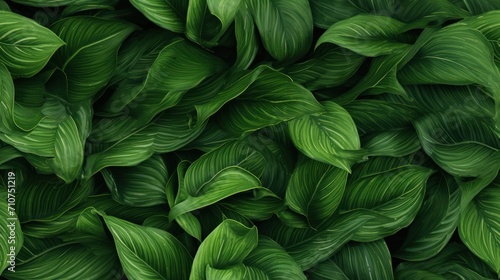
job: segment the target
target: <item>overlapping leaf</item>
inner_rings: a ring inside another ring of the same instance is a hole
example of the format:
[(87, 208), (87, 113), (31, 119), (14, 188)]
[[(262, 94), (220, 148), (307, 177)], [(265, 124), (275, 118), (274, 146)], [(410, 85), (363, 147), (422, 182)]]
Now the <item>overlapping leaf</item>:
[(168, 30), (179, 33), (184, 32), (187, 10), (187, 5), (188, 1), (178, 0), (171, 0), (167, 1), (157, 0), (132, 0), (131, 3), (136, 8), (143, 14), (152, 22), (161, 27)]

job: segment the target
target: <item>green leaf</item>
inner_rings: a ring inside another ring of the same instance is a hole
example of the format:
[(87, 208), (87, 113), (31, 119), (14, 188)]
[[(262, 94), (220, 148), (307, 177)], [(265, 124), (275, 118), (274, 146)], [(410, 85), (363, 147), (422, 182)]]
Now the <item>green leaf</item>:
[(233, 220), (224, 220), (217, 228), (212, 231), (201, 244), (196, 254), (189, 279), (201, 280), (206, 279), (206, 271), (208, 267), (219, 269), (228, 268), (235, 265), (241, 264), (245, 259), (257, 245), (258, 240), (257, 229), (256, 227), (249, 228)]
[(100, 19), (101, 18), (79, 16), (66, 18), (56, 22), (51, 28), (59, 36), (67, 43), (56, 52), (52, 60), (68, 77), (68, 96), (63, 97), (70, 103), (77, 103), (92, 98), (109, 81), (113, 74), (116, 66), (116, 55), (119, 48), (124, 39), (137, 28), (133, 25), (124, 21)]
[(360, 212), (349, 213), (335, 216), (328, 220), (316, 230), (309, 228), (291, 228), (282, 223), (273, 219), (270, 220), (259, 227), (260, 233), (269, 237), (274, 240), (284, 248), (295, 260), (304, 271), (313, 267), (329, 258), (345, 244), (350, 241), (353, 235), (371, 218), (367, 213)]
[(9, 6), (4, 0), (0, 0), (0, 10), (4, 11), (8, 11), (10, 12), (11, 10)]
[(427, 192), (422, 206), (410, 227), (402, 247), (393, 255), (399, 258), (411, 261), (420, 261), (428, 259), (438, 254), (447, 244), (451, 238), (458, 224), (460, 209), (460, 194), (458, 186), (452, 177), (448, 175), (438, 173), (434, 176), (431, 176), (427, 184)]
[(364, 243), (351, 242), (342, 247), (332, 258), (332, 259), (342, 270), (349, 279), (394, 279), (392, 270), (391, 255), (387, 246), (384, 240), (381, 239), (376, 241)]
[(173, 236), (169, 233), (155, 228), (140, 226), (115, 217), (100, 214), (103, 218), (114, 239), (120, 262), (127, 277), (131, 279), (187, 279), (192, 262), (192, 258), (183, 245)]
[(212, 47), (218, 45), (220, 40), (224, 35), (233, 22), (244, 1), (242, 0), (193, 0), (189, 2), (187, 14), (186, 31), (186, 37), (199, 44), (206, 47)]
[(160, 155), (153, 155), (152, 157), (135, 166), (129, 167), (112, 167), (101, 171), (102, 174), (108, 188), (111, 193), (114, 200), (122, 204), (127, 205), (141, 207), (145, 207), (167, 203), (167, 199), (165, 191), (165, 187), (167, 183), (168, 177), (167, 169), (163, 160)]
[(500, 212), (500, 208), (498, 204), (498, 200), (500, 196), (500, 181), (498, 176), (493, 183), (479, 193), (467, 206), (463, 211), (460, 218), (459, 229), (460, 238), (469, 249), (476, 255), (484, 261), (500, 276)]
[(329, 27), (321, 36), (316, 43), (316, 48), (323, 43), (332, 43), (364, 56), (374, 57), (391, 54), (397, 52), (402, 52), (408, 49), (409, 45), (402, 42), (405, 38), (399, 35), (400, 31), (403, 27), (404, 23), (390, 17), (371, 15), (358, 15), (338, 22)]
[(236, 279), (249, 280), (253, 279), (258, 280), (269, 280), (269, 278), (263, 271), (242, 265), (237, 265), (227, 269), (218, 269), (208, 266), (206, 270), (206, 280), (227, 280)]
[(50, 240), (46, 241), (42, 239), (32, 241), (33, 238), (29, 238), (26, 250), (35, 251), (28, 259), (19, 260), (15, 273), (9, 273), (5, 275), (9, 279), (47, 279), (54, 278), (63, 279), (67, 277), (71, 279), (80, 278), (83, 274), (89, 279), (101, 279), (105, 278), (112, 279), (120, 279), (121, 275), (118, 260), (112, 247), (107, 244), (94, 244), (90, 247), (78, 244), (55, 242)]
[(157, 118), (146, 126), (116, 142), (102, 144), (99, 136), (103, 127), (96, 128), (95, 137), (92, 142), (95, 142), (91, 154), (86, 158), (86, 162), (84, 166), (84, 178), (89, 178), (104, 168), (111, 166), (131, 166), (136, 165), (149, 158), (155, 153), (165, 153), (177, 150), (186, 145), (197, 137), (204, 130), (204, 124), (194, 127), (190, 125), (192, 119), (191, 115), (192, 111), (180, 110), (172, 110), (163, 113)]
[(292, 62), (300, 58), (308, 51), (312, 41), (313, 21), (310, 7), (307, 0), (247, 0), (246, 2), (251, 12), (260, 35), (264, 47), (271, 56), (279, 61)]
[(365, 135), (365, 134), (379, 131), (384, 132), (388, 130), (399, 129), (404, 128), (410, 125), (412, 120), (416, 119), (419, 115), (419, 112), (413, 107), (396, 103), (379, 100), (358, 99), (345, 105), (344, 107), (349, 113), (356, 124), (358, 130), (360, 135)]
[[(403, 262), (396, 268), (395, 273), (396, 279), (408, 279), (404, 276), (413, 275), (410, 273), (419, 273), (414, 275), (428, 275), (434, 277), (431, 279), (481, 279), (483, 280), (496, 278), (497, 276), (488, 266), (473, 254), (463, 245), (451, 242), (436, 256), (426, 261), (412, 262)], [(429, 279), (422, 277), (410, 277), (410, 279)]]
[(180, 33), (184, 32), (187, 13), (187, 1), (179, 0), (170, 0), (166, 1), (158, 0), (131, 0), (130, 3), (144, 15), (148, 19), (160, 27), (175, 32)]
[(23, 246), (24, 240), (24, 235), (21, 228), (20, 222), (16, 213), (17, 208), (16, 203), (19, 205), (16, 199), (16, 177), (14, 173), (8, 172), (6, 177), (1, 179), (6, 179), (5, 182), (0, 181), (0, 195), (2, 198), (0, 201), (0, 215), (4, 220), (3, 226), (0, 229), (0, 236), (2, 239), (0, 242), (0, 248), (3, 253), (1, 254), (0, 259), (1, 263), (0, 268), (0, 274), (6, 268), (11, 271), (10, 266), (15, 272), (16, 268), (16, 257)]
[(417, 134), (413, 128), (404, 128), (402, 129), (397, 129), (371, 133), (362, 137), (361, 136), (361, 141), (363, 149), (367, 150), (368, 156), (387, 156), (400, 157), (417, 152), (421, 147)]
[(16, 197), (17, 203), (23, 206), (17, 209), (18, 216), (22, 222), (37, 221), (53, 221), (86, 199), (90, 195), (93, 190), (93, 181), (82, 182), (76, 181), (70, 184), (66, 184), (56, 177), (52, 176), (37, 175), (30, 178), (23, 184), (17, 186), (17, 192)]
[(350, 172), (351, 165), (364, 159), (366, 152), (360, 149), (360, 142), (357, 130), (354, 122), (348, 112), (336, 103), (329, 101), (321, 103), (327, 112), (317, 115), (310, 115), (297, 119), (292, 120), (289, 126), (291, 138), (294, 144), (302, 153), (315, 160), (329, 164)]
[(33, 20), (12, 12), (0, 10), (0, 16), (2, 20), (0, 27), (0, 61), (6, 65), (13, 76), (31, 77), (40, 71), (47, 63), (51, 57), (64, 43), (59, 37), (50, 30), (40, 25)]
[(477, 15), (485, 13), (489, 11), (496, 10), (500, 9), (500, 3), (497, 2), (493, 0), (461, 0), (463, 1), (466, 8), (470, 11), (472, 15)]
[[(220, 110), (216, 116), (216, 120), (221, 128), (229, 132), (240, 135), (246, 132), (251, 132), (266, 127), (306, 115), (323, 111), (322, 107), (316, 100), (310, 91), (295, 83), (287, 76), (276, 71), (265, 69), (263, 73), (237, 98), (228, 103)], [(284, 89), (286, 89), (287, 95), (282, 94)]]
[[(374, 212), (374, 218), (368, 222), (354, 234), (353, 240), (361, 242), (370, 242), (387, 236), (393, 234), (402, 228), (407, 227), (412, 222), (421, 206), (425, 192), (426, 181), (431, 174), (432, 170), (419, 166), (413, 165), (404, 165), (397, 168), (391, 169), (384, 172), (379, 172), (370, 174), (370, 170), (364, 170), (360, 169), (356, 170), (357, 174), (353, 173), (356, 177), (348, 183), (342, 202), (339, 208), (341, 212), (356, 211), (359, 209), (368, 209)], [(385, 162), (387, 167), (387, 161), (380, 161), (381, 164)]]
[(307, 219), (311, 227), (315, 228), (330, 217), (335, 211), (339, 205), (342, 198), (347, 180), (348, 172), (336, 167), (303, 157), (302, 157), (297, 164), (288, 184), (286, 196), (286, 202), (292, 210), (307, 217)]
[(312, 58), (303, 62), (291, 65), (281, 70), (296, 82), (302, 85), (311, 91), (326, 88), (340, 86), (353, 76), (360, 67), (366, 58), (349, 50), (338, 47), (329, 47), (324, 50), (317, 50)]
[(255, 29), (254, 21), (251, 14), (248, 9), (240, 8), (237, 13), (235, 17), (234, 23), (235, 29), (235, 36), (237, 44), (236, 51), (237, 49), (237, 59), (234, 65), (234, 68), (244, 70), (250, 67), (256, 56), (259, 48), (258, 41)]
[(223, 169), (208, 181), (201, 185), (197, 186), (195, 191), (191, 189), (186, 191), (191, 194), (186, 199), (178, 202), (171, 210), (169, 214), (169, 219), (173, 220), (183, 214), (208, 206), (232, 195), (254, 189), (259, 188), (260, 184), (259, 180), (252, 174), (246, 170), (236, 166)]
[(349, 280), (349, 279), (345, 274), (339, 267), (338, 265), (334, 263), (331, 259), (327, 259), (327, 260), (312, 268), (308, 271), (309, 273), (309, 278), (307, 279), (316, 280)]
[(263, 236), (259, 236), (258, 245), (244, 260), (244, 264), (251, 268), (255, 268), (265, 273), (269, 280), (280, 279), (306, 279), (306, 278), (301, 268), (289, 254), (278, 244), (270, 238)]
[(249, 192), (237, 194), (223, 200), (218, 204), (220, 206), (238, 213), (246, 218), (254, 221), (265, 220), (269, 219), (274, 214), (276, 214), (284, 208), (284, 204), (282, 199), (268, 189), (264, 188), (257, 188)]

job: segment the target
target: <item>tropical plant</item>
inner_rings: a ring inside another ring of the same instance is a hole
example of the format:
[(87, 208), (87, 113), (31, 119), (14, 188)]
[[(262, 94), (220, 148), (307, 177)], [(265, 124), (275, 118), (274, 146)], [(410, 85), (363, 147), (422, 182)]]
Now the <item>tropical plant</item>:
[(0, 0), (0, 252), (0, 270), (2, 279), (270, 279), (500, 279), (500, 9), (499, 0), (271, 0)]

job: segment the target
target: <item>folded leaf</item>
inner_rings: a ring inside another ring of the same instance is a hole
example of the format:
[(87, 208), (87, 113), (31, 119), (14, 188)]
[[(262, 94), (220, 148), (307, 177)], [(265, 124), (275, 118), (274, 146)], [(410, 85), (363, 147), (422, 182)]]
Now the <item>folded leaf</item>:
[(229, 268), (235, 265), (241, 264), (244, 260), (257, 245), (258, 238), (256, 227), (249, 228), (233, 220), (225, 220), (202, 242), (196, 254), (189, 279), (203, 280), (206, 279), (206, 271), (208, 267), (220, 269)]

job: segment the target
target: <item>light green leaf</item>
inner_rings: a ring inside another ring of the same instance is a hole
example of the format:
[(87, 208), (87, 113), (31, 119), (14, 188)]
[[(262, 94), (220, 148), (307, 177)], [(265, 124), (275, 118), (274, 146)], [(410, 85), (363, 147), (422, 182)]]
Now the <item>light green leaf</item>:
[(269, 277), (262, 271), (254, 268), (241, 265), (237, 265), (230, 268), (224, 269), (219, 269), (208, 266), (206, 270), (206, 280), (230, 280), (234, 279), (249, 280), (269, 280)]
[(64, 43), (59, 37), (50, 30), (40, 25), (33, 20), (12, 12), (0, 10), (0, 18), (3, 18), (0, 27), (0, 62), (4, 63), (12, 74), (14, 76), (31, 77), (40, 71), (47, 63), (51, 57)]
[(126, 275), (130, 279), (187, 279), (192, 262), (192, 258), (183, 245), (173, 236), (168, 232), (154, 228), (141, 226), (129, 222), (115, 217), (100, 214), (103, 218), (114, 239), (120, 262)]
[(443, 174), (436, 174), (436, 176), (431, 176), (427, 184), (427, 190), (425, 199), (419, 212), (410, 226), (408, 233), (402, 246), (394, 255), (402, 259), (413, 261), (420, 261), (428, 259), (438, 254), (446, 245), (451, 238), (457, 226), (460, 212), (460, 193), (457, 184), (451, 176)]
[(331, 259), (338, 265), (349, 279), (394, 279), (392, 270), (391, 255), (387, 246), (384, 240), (382, 239), (376, 241), (364, 243), (351, 242), (342, 247)]
[(129, 167), (112, 167), (101, 171), (107, 186), (114, 200), (122, 204), (127, 205), (141, 207), (145, 207), (167, 203), (167, 199), (165, 191), (165, 187), (167, 183), (168, 177), (167, 169), (163, 160), (160, 155), (153, 155), (152, 157), (135, 166)]
[(460, 218), (459, 229), (460, 238), (469, 249), (476, 255), (484, 261), (500, 276), (500, 209), (498, 202), (500, 195), (500, 177), (497, 177), (494, 182), (480, 192), (467, 206), (462, 213)]
[(316, 228), (333, 214), (339, 205), (343, 195), (348, 174), (345, 170), (304, 157), (301, 157), (298, 162), (288, 184), (286, 196), (286, 202), (292, 210), (306, 216), (311, 227)]
[(207, 236), (205, 240), (201, 244), (196, 254), (189, 279), (196, 280), (202, 280), (206, 279), (206, 271), (208, 267), (221, 269), (228, 268), (235, 265), (241, 264), (244, 260), (257, 245), (258, 240), (257, 229), (256, 227), (249, 228), (233, 220), (225, 220)]
[(289, 124), (291, 138), (294, 144), (302, 153), (315, 160), (329, 164), (350, 172), (351, 165), (365, 159), (365, 151), (360, 149), (360, 142), (357, 130), (354, 122), (348, 112), (336, 103), (329, 101), (321, 103), (327, 112), (317, 115), (310, 115), (297, 119), (292, 120)]
[[(367, 209), (373, 211), (374, 215), (374, 219), (369, 221), (353, 235), (353, 240), (361, 242), (370, 242), (393, 234), (402, 228), (407, 227), (412, 222), (421, 206), (425, 192), (426, 181), (431, 174), (432, 170), (419, 166), (413, 165), (403, 165), (403, 166), (385, 171), (370, 174), (370, 170), (364, 170), (360, 169), (356, 170), (355, 179), (349, 182), (339, 209), (343, 212), (352, 211), (358, 211), (358, 209)], [(386, 162), (385, 167), (389, 168)]]
[(367, 15), (358, 15), (338, 22), (329, 27), (321, 36), (316, 43), (316, 48), (323, 43), (332, 43), (350, 50), (363, 56), (374, 57), (391, 54), (397, 52), (405, 52), (410, 46), (403, 42), (405, 38), (400, 35), (400, 31), (403, 27), (404, 23), (390, 17), (385, 16)]
[(263, 271), (269, 280), (282, 279), (301, 279), (305, 280), (306, 278), (301, 268), (289, 254), (278, 244), (270, 238), (263, 236), (259, 236), (258, 244), (256, 248), (245, 258), (244, 263), (246, 266)]
[[(306, 115), (323, 111), (322, 107), (316, 100), (310, 91), (295, 83), (287, 76), (275, 71), (266, 69), (255, 82), (248, 87), (245, 92), (224, 106), (216, 115), (216, 119), (221, 128), (238, 135), (253, 131)], [(286, 89), (287, 94), (283, 95), (283, 89)]]
[(9, 272), (11, 266), (14, 271), (16, 270), (16, 257), (23, 246), (24, 240), (24, 235), (21, 229), (20, 222), (16, 213), (18, 203), (16, 200), (16, 177), (14, 173), (6, 172), (7, 177), (1, 178), (6, 181), (0, 180), (0, 195), (2, 198), (0, 201), (0, 215), (4, 220), (3, 226), (0, 229), (0, 236), (2, 239), (0, 242), (0, 249), (2, 253), (0, 257), (1, 264), (0, 265), (0, 275), (7, 267)]
[(64, 98), (70, 103), (75, 103), (92, 98), (101, 88), (105, 86), (112, 76), (116, 66), (116, 55), (119, 48), (124, 39), (134, 31), (137, 27), (125, 21), (103, 19), (92, 17), (79, 16), (66, 18), (56, 22), (50, 28), (68, 44), (58, 50), (51, 61), (67, 74), (69, 94)]
[(201, 185), (199, 185), (194, 193), (189, 189), (190, 194), (191, 195), (184, 200), (178, 202), (171, 210), (169, 214), (169, 219), (173, 220), (183, 214), (208, 206), (232, 195), (254, 189), (259, 188), (260, 184), (259, 180), (255, 176), (244, 169), (236, 166), (224, 168), (208, 181)]
[(312, 41), (313, 25), (313, 21), (310, 7), (307, 0), (246, 0), (260, 34), (261, 39), (265, 49), (278, 61), (292, 62), (300, 58), (308, 51)]
[(131, 0), (130, 3), (144, 15), (148, 19), (160, 27), (175, 32), (180, 33), (184, 32), (186, 18), (187, 12), (187, 1), (181, 0), (169, 0), (165, 1), (161, 0)]
[(325, 46), (324, 50), (319, 49), (315, 52), (314, 57), (306, 61), (292, 65), (281, 70), (296, 82), (302, 85), (311, 91), (326, 88), (340, 86), (353, 76), (365, 60), (365, 57), (359, 55), (347, 49), (336, 47)]

